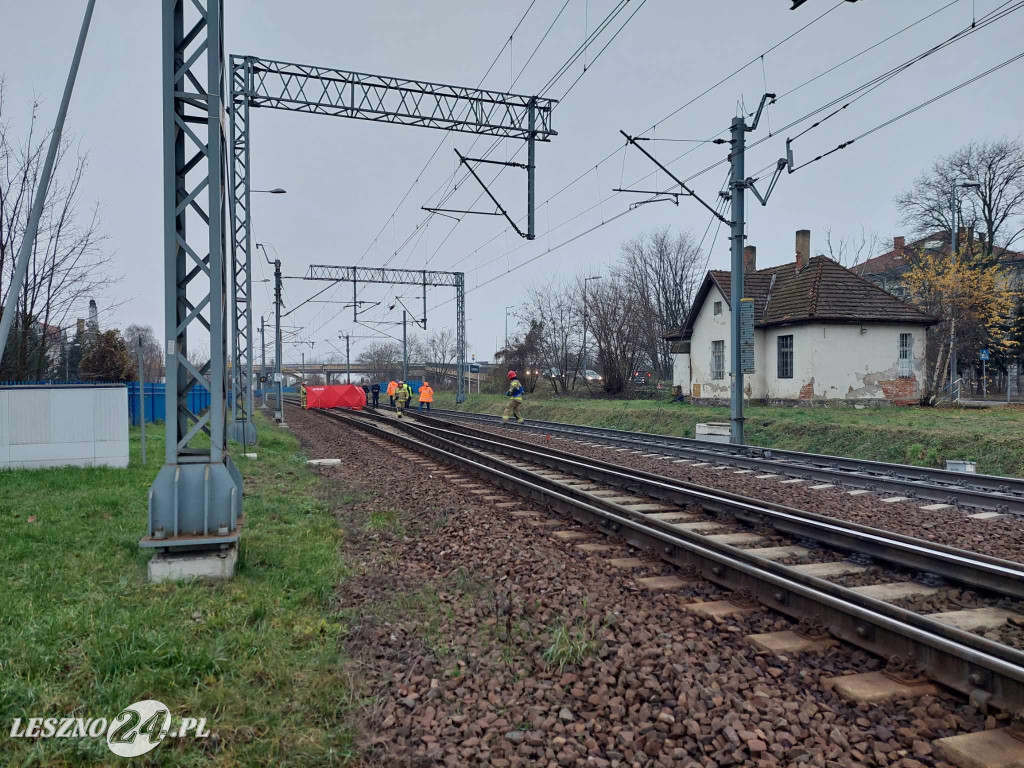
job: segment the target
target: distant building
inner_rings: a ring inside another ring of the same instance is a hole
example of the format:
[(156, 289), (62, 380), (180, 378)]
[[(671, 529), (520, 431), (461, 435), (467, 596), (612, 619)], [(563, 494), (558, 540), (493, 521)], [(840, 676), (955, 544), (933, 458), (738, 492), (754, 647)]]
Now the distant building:
[[(853, 267), (854, 272), (898, 297), (907, 298), (908, 294), (903, 282), (903, 275), (912, 265), (916, 255), (924, 253), (936, 253), (948, 256), (951, 250), (948, 233), (942, 232), (907, 243), (905, 237), (895, 236), (892, 250), (867, 260)], [(994, 254), (999, 264), (1005, 268), (1007, 279), (1020, 284), (1024, 281), (1024, 253), (996, 247)], [(984, 248), (984, 239), (979, 239), (970, 228), (960, 230), (958, 241), (962, 243), (971, 243), (976, 252)]]
[[(908, 404), (919, 402), (924, 390), (926, 350), (925, 331), (934, 320), (909, 303), (894, 296), (827, 257), (810, 257), (810, 231), (796, 232), (796, 261), (758, 271), (754, 247), (745, 248), (745, 297), (755, 300), (755, 372), (744, 377), (745, 398), (757, 401), (869, 401)], [(682, 327), (664, 337), (673, 343), (674, 384), (698, 402), (726, 402), (730, 395), (730, 271), (708, 271)]]

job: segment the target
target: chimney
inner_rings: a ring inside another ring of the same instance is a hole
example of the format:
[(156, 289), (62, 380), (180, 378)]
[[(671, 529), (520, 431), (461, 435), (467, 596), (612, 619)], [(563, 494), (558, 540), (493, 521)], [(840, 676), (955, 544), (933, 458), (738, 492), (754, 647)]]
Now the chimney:
[(810, 230), (805, 229), (796, 231), (796, 271), (798, 272), (808, 265), (810, 256)]
[(901, 236), (896, 236), (898, 237), (894, 237), (894, 250), (898, 252), (903, 250), (905, 247), (905, 237)]
[(78, 318), (76, 322), (76, 329), (79, 336), (84, 336), (85, 332), (85, 318)]
[(745, 246), (743, 252), (743, 266), (745, 275), (756, 271), (756, 246)]
[(88, 328), (91, 335), (95, 336), (99, 332), (98, 319), (98, 308), (94, 299), (90, 299), (89, 304), (88, 317)]

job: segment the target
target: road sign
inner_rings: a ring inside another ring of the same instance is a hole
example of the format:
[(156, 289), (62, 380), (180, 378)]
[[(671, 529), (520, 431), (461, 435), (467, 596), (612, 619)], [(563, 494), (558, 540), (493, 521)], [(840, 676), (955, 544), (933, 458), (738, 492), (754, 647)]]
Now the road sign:
[(267, 377), (266, 375), (262, 375), (259, 377), (259, 381), (262, 383), (266, 383), (267, 381)]
[(980, 353), (979, 357), (981, 361), (990, 361), (990, 353), (988, 349), (983, 349)]
[(470, 367), (470, 373), (479, 373), (480, 371), (480, 366), (475, 364), (471, 364)]

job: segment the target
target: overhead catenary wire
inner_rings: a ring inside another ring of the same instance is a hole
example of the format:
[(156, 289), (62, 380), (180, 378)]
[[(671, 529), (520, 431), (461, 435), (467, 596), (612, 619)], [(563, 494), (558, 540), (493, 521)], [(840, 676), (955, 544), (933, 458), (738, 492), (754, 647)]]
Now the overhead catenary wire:
[[(956, 42), (960, 42), (975, 31), (968, 27), (960, 31), (938, 44), (869, 80), (786, 124), (774, 132), (776, 136), (781, 133), (806, 121), (868, 88), (874, 91), (877, 83), (890, 81), (894, 76), (906, 71), (910, 65)], [(984, 17), (974, 29), (980, 30), (1024, 7), (1024, 0), (1017, 0), (1011, 8), (1007, 8), (1010, 2), (1003, 3)], [(728, 158), (723, 158), (686, 177), (684, 181), (689, 182), (728, 162)], [(746, 145), (745, 152), (749, 152), (775, 136), (771, 135), (767, 135)], [(664, 164), (671, 166), (694, 150), (689, 150)]]
[[(895, 122), (908, 116), (941, 99), (966, 87), (1023, 58), (1024, 51), (987, 70), (910, 109), (905, 111), (862, 133), (828, 153), (826, 155), (846, 147), (856, 141), (882, 129)], [(519, 264), (477, 285), (473, 290), (487, 285), (578, 239), (582, 236), (590, 233), (610, 222), (616, 220), (632, 210), (628, 209), (583, 231)], [(557, 229), (593, 210), (597, 205), (595, 204), (557, 225), (554, 229)], [(721, 164), (717, 163), (687, 178), (687, 182)], [(757, 172), (756, 177), (777, 163), (773, 163)], [(486, 266), (502, 257), (497, 257), (481, 265)], [(653, 171), (643, 178), (648, 178), (653, 175)], [(812, 163), (822, 158), (816, 158)], [(716, 229), (716, 241), (718, 233)]]
[(848, 147), (857, 141), (885, 128), (950, 95), (990, 75), (1019, 60), (1024, 58), (1024, 50), (1014, 56), (987, 70), (974, 76), (943, 92), (877, 125), (838, 145), (834, 148), (812, 159), (793, 168), (792, 173), (819, 161), (832, 154)]

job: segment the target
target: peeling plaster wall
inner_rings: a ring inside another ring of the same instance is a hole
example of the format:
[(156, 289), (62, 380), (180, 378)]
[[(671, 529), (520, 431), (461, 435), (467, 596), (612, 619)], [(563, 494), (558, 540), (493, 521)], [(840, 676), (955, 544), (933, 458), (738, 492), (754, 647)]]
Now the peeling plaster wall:
[[(746, 375), (744, 383), (745, 399), (807, 401), (835, 400), (915, 403), (920, 399), (925, 373), (925, 328), (919, 325), (869, 323), (861, 324), (811, 324), (755, 329), (755, 373)], [(716, 288), (710, 292), (694, 322), (689, 355), (674, 354), (674, 384), (682, 386), (682, 391), (702, 400), (728, 400), (730, 380), (730, 311), (724, 297)], [(794, 335), (794, 376), (790, 379), (777, 379), (777, 340), (780, 335)], [(899, 338), (901, 333), (911, 333), (914, 339), (911, 378), (898, 377)], [(725, 341), (725, 377), (719, 380), (711, 379), (713, 340)], [(722, 301), (722, 314), (714, 316), (713, 307), (716, 301)]]
[[(758, 363), (764, 374), (765, 385), (762, 397), (771, 400), (882, 400), (903, 403), (917, 402), (921, 395), (921, 383), (924, 379), (925, 333), (922, 325), (869, 324), (829, 324), (774, 327), (760, 331), (765, 337), (765, 354)], [(780, 335), (792, 334), (794, 338), (794, 376), (790, 379), (777, 379), (777, 340)], [(912, 354), (912, 377), (899, 378), (899, 339), (901, 333), (911, 333), (914, 339)]]
[(673, 354), (673, 386), (680, 386), (682, 394), (690, 394), (690, 354), (686, 353)]
[[(729, 350), (730, 328), (730, 311), (725, 298), (715, 286), (708, 294), (693, 325), (690, 358), (690, 388), (684, 386), (683, 392), (689, 392), (695, 398), (713, 399), (730, 398), (730, 355)], [(712, 343), (715, 339), (725, 342), (724, 378), (718, 380), (712, 379)], [(715, 302), (721, 301), (722, 314), (715, 316), (713, 310)]]

